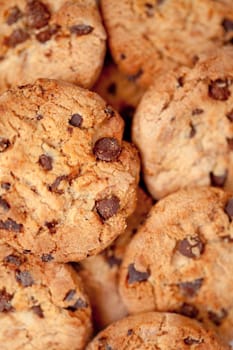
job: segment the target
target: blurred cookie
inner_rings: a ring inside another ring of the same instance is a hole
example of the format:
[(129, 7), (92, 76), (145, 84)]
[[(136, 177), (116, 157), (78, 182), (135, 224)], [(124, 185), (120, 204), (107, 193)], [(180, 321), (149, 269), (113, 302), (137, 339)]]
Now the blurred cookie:
[(192, 66), (195, 61), (198, 54), (204, 50), (213, 49), (220, 47), (227, 42), (231, 44), (233, 37), (233, 11), (232, 0), (215, 1), (210, 0), (122, 0), (119, 2), (112, 0), (101, 0), (103, 14), (109, 38), (109, 42), (112, 55), (121, 70), (142, 86), (147, 86), (151, 84), (154, 78), (161, 69), (166, 71), (170, 67), (178, 67), (182, 65)]
[(233, 237), (233, 195), (218, 189), (201, 187), (179, 191), (158, 202), (151, 210), (148, 218), (129, 244), (123, 260), (120, 278), (120, 291), (123, 301), (131, 313), (135, 313), (154, 310), (175, 312), (201, 321), (206, 327), (211, 328), (221, 336), (224, 341), (233, 343), (233, 294), (232, 290), (233, 280), (233, 251), (232, 247)]
[(96, 80), (101, 70), (105, 54), (106, 36), (101, 20), (95, 0), (68, 0), (53, 1), (51, 0), (9, 0), (0, 2), (0, 92), (13, 86), (31, 83), (38, 78), (50, 78), (66, 80), (84, 87), (91, 87)]
[(64, 82), (42, 79), (33, 84), (13, 89), (3, 94), (0, 98), (1, 119), (0, 126), (0, 238), (20, 251), (27, 249), (41, 258), (45, 254), (50, 254), (54, 260), (62, 262), (77, 261), (97, 253), (105, 248), (125, 229), (127, 217), (135, 210), (139, 167), (139, 162), (136, 149), (126, 142), (122, 142), (123, 122), (119, 115), (112, 109), (95, 93)]

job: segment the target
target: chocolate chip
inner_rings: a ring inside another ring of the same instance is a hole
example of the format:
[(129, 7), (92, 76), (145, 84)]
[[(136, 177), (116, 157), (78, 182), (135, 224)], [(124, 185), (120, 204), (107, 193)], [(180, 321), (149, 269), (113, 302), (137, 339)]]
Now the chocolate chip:
[(190, 124), (190, 130), (191, 128), (190, 132), (189, 137), (192, 138), (194, 137), (196, 133), (196, 129), (192, 123), (191, 121)]
[(54, 259), (52, 255), (50, 254), (42, 254), (41, 258), (42, 262), (49, 262), (53, 260)]
[(32, 286), (34, 283), (34, 281), (29, 271), (23, 271), (17, 270), (15, 274), (15, 275), (17, 282), (21, 284), (22, 286), (27, 287)]
[(109, 162), (114, 161), (118, 158), (121, 152), (121, 147), (117, 139), (109, 137), (105, 137), (100, 139), (95, 143), (93, 150), (94, 156), (95, 154), (96, 159)]
[(114, 117), (115, 113), (112, 107), (108, 105), (107, 105), (105, 109), (104, 108), (104, 112), (108, 115), (108, 117), (112, 118), (110, 117)]
[(10, 141), (8, 139), (0, 137), (0, 152), (5, 152), (10, 145)]
[(111, 269), (114, 266), (120, 266), (122, 262), (122, 259), (118, 258), (113, 255), (109, 255), (111, 256), (106, 256), (106, 258), (107, 262)]
[(181, 307), (178, 312), (179, 313), (190, 318), (195, 318), (197, 317), (199, 312), (197, 308), (196, 307), (192, 305), (187, 303), (183, 303)]
[(0, 289), (0, 312), (8, 312), (13, 310), (13, 308), (11, 304), (11, 301), (13, 297), (14, 296), (6, 292), (5, 288), (4, 287), (1, 291)]
[(58, 32), (59, 28), (60, 27), (55, 25), (52, 27), (50, 27), (43, 30), (36, 34), (36, 38), (39, 42), (44, 43), (51, 39), (53, 35), (54, 35)]
[(30, 36), (29, 35), (27, 32), (20, 28), (18, 28), (13, 31), (10, 36), (6, 37), (4, 40), (4, 44), (9, 47), (13, 48), (29, 39)]
[(69, 290), (66, 295), (64, 299), (62, 300), (66, 301), (69, 301), (73, 299), (76, 293), (76, 290), (74, 289), (70, 290)]
[(224, 18), (222, 22), (222, 25), (224, 29), (226, 32), (233, 31), (233, 19), (225, 18)]
[(229, 171), (225, 170), (224, 174), (220, 175), (216, 175), (212, 172), (210, 173), (210, 177), (211, 185), (217, 187), (223, 187), (227, 179), (228, 172)]
[(55, 220), (50, 221), (52, 222), (45, 222), (45, 225), (48, 229), (50, 234), (55, 234), (57, 229), (56, 228), (57, 224), (58, 226), (58, 222)]
[(140, 68), (137, 73), (136, 73), (133, 75), (128, 76), (128, 80), (131, 82), (135, 82), (136, 81), (140, 78), (143, 73), (143, 70)]
[(188, 297), (194, 297), (197, 293), (201, 287), (203, 282), (203, 278), (200, 278), (193, 281), (187, 282), (183, 282), (179, 283), (179, 287), (181, 291), (182, 294)]
[(199, 344), (203, 342), (203, 340), (201, 339), (195, 339), (191, 337), (188, 337), (184, 339), (184, 343), (187, 345)]
[(192, 110), (192, 115), (194, 116), (195, 115), (199, 115), (203, 113), (204, 111), (205, 110), (198, 108), (194, 108), (196, 109)]
[(211, 82), (211, 83), (209, 86), (209, 97), (211, 97), (213, 99), (221, 101), (226, 101), (230, 97), (231, 93), (229, 89), (228, 90), (229, 84), (227, 80), (228, 79), (218, 79), (216, 80)]
[(133, 334), (133, 330), (131, 329), (130, 328), (127, 332), (127, 336), (129, 336)]
[(80, 114), (76, 113), (75, 115), (74, 113), (69, 121), (69, 124), (73, 126), (73, 127), (77, 127), (80, 128), (82, 124), (83, 120), (82, 116)]
[(48, 171), (52, 170), (53, 166), (52, 165), (53, 159), (51, 157), (44, 154), (42, 154), (41, 156), (40, 154), (39, 160), (40, 161), (38, 161), (40, 165), (44, 170)]
[(189, 258), (198, 258), (204, 251), (204, 244), (201, 240), (199, 236), (193, 236), (186, 238), (178, 242), (177, 248), (180, 253), (185, 256)]
[(39, 29), (47, 25), (49, 21), (51, 16), (50, 12), (48, 8), (43, 2), (36, 0), (29, 0), (26, 7), (27, 25), (31, 28)]
[(42, 120), (43, 119), (43, 115), (37, 115), (36, 118), (38, 121)]
[(128, 266), (128, 277), (127, 275), (128, 284), (132, 284), (136, 282), (140, 282), (147, 281), (150, 275), (150, 273), (148, 271), (144, 272), (138, 271), (136, 270), (134, 265), (133, 263)]
[(216, 326), (220, 326), (223, 320), (226, 318), (228, 314), (226, 310), (224, 309), (223, 309), (218, 313), (214, 313), (216, 312), (210, 311), (208, 312), (208, 316), (209, 320), (213, 322)]
[(116, 95), (117, 90), (117, 86), (115, 82), (112, 82), (112, 83), (108, 85), (107, 90), (108, 93), (114, 96)]
[(69, 28), (69, 29), (72, 34), (76, 34), (78, 36), (86, 35), (92, 32), (95, 29), (92, 26), (83, 24), (78, 24), (80, 25), (74, 25)]
[(182, 77), (178, 77), (177, 79), (178, 85), (178, 87), (183, 87), (184, 83), (184, 77), (180, 76)]
[(40, 305), (34, 305), (36, 306), (32, 306), (31, 309), (39, 318), (44, 318), (44, 314), (42, 309)]
[(103, 220), (107, 220), (113, 216), (117, 213), (120, 207), (120, 202), (119, 198), (114, 195), (112, 197), (99, 200), (96, 201), (95, 206), (96, 210), (99, 215)]
[(10, 189), (11, 185), (11, 184), (7, 182), (3, 182), (2, 184), (1, 182), (1, 188), (7, 191)]
[(8, 211), (10, 208), (10, 204), (4, 199), (0, 196), (0, 207), (4, 209), (6, 211)]
[(89, 305), (85, 302), (85, 301), (80, 298), (79, 298), (74, 305), (67, 307), (66, 309), (72, 312), (74, 312), (80, 309), (85, 308)]
[(19, 224), (10, 218), (9, 217), (6, 221), (0, 220), (0, 229), (7, 230), (7, 231), (22, 232), (23, 230), (23, 225), (21, 224)]
[(9, 25), (11, 25), (17, 22), (23, 15), (19, 8), (17, 7), (19, 6), (14, 6), (10, 8), (7, 15), (6, 22)]
[(231, 221), (233, 218), (233, 198), (232, 198), (230, 199), (229, 199), (225, 206), (224, 210), (225, 212), (228, 216)]
[(53, 184), (48, 186), (49, 191), (59, 194), (63, 194), (63, 190), (59, 190), (58, 188), (61, 182), (62, 181), (68, 178), (66, 177), (68, 176), (63, 175), (58, 177), (57, 177), (53, 183), (51, 183)]
[(9, 255), (4, 258), (4, 262), (8, 264), (11, 264), (19, 267), (22, 263), (22, 260), (17, 256), (12, 254), (10, 255)]

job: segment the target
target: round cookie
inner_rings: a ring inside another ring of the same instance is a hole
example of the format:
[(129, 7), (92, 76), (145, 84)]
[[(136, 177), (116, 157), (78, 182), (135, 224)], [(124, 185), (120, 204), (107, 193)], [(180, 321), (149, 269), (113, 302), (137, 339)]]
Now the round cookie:
[(61, 0), (57, 1), (49, 0), (9, 0), (0, 2), (0, 91), (3, 91), (13, 86), (34, 82), (36, 78), (50, 78), (66, 80), (84, 87), (91, 87), (95, 82), (101, 70), (105, 54), (106, 40), (106, 36), (95, 0)]
[(224, 348), (217, 340), (211, 332), (207, 331), (197, 322), (176, 314), (150, 312), (125, 318), (111, 325), (106, 329), (97, 335), (87, 348), (87, 350), (135, 350), (152, 350), (156, 349), (165, 350), (185, 350), (189, 349), (202, 350), (223, 350)]
[(133, 123), (133, 140), (140, 150), (143, 167), (143, 173), (145, 181), (150, 192), (156, 199), (161, 198), (183, 187), (210, 185), (224, 187), (229, 190), (233, 190), (233, 79), (233, 48), (224, 48), (203, 56), (193, 69), (182, 68), (177, 71), (171, 71), (157, 78), (154, 84), (144, 96), (135, 115)]
[(20, 255), (7, 245), (0, 245), (0, 341), (2, 350), (30, 350), (32, 349), (43, 350), (47, 348), (53, 350), (83, 350), (86, 344), (90, 339), (92, 330), (91, 319), (91, 311), (88, 300), (83, 291), (81, 281), (71, 267), (67, 265), (63, 265), (50, 262), (46, 264), (46, 269), (43, 263), (37, 263), (30, 254)]
[(152, 83), (153, 79), (161, 69), (166, 71), (170, 67), (177, 67), (181, 65), (191, 66), (196, 59), (196, 55), (204, 50), (220, 47), (224, 44), (232, 41), (233, 35), (233, 8), (231, 0), (216, 1), (211, 0), (122, 0), (119, 2), (112, 0), (101, 0), (102, 10), (106, 26), (109, 36), (109, 42), (112, 55), (119, 67), (125, 74), (129, 75), (139, 84), (143, 86), (148, 86)]
[(0, 128), (0, 238), (20, 251), (29, 250), (41, 258), (46, 254), (50, 254), (51, 258), (61, 262), (81, 260), (102, 250), (124, 231), (127, 217), (133, 212), (136, 204), (136, 194), (139, 171), (139, 162), (136, 148), (122, 140), (123, 122), (119, 115), (111, 108), (95, 93), (64, 82), (42, 79), (33, 84), (13, 89), (0, 96), (1, 121)]
[(233, 198), (231, 194), (215, 188), (200, 187), (176, 192), (158, 202), (150, 212), (148, 218), (128, 246), (123, 262), (120, 277), (120, 292), (123, 301), (131, 313), (135, 313), (154, 310), (176, 312), (200, 320), (208, 327), (212, 328), (227, 342), (232, 341), (233, 317), (233, 251), (232, 247), (233, 237)]
[(152, 200), (142, 189), (138, 188), (137, 194), (138, 194), (137, 206), (134, 212), (127, 220), (127, 227), (124, 233), (117, 238), (112, 245), (99, 254), (88, 258), (81, 262), (81, 264), (78, 269), (79, 273), (83, 279), (86, 291), (90, 299), (93, 312), (93, 317), (97, 328), (101, 329), (127, 315), (126, 309), (119, 295), (118, 288), (118, 284), (119, 270), (126, 248), (132, 237), (144, 220), (152, 205)]

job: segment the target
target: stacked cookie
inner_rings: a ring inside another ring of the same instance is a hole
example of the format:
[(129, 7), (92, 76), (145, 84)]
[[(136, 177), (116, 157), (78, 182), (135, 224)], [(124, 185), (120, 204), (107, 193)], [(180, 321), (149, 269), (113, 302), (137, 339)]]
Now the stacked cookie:
[[(0, 91), (0, 265), (0, 348), (4, 350), (52, 349), (56, 350), (197, 349), (223, 350), (233, 346), (233, 308), (231, 288), (233, 281), (232, 254), (233, 186), (233, 4), (231, 0), (166, 0), (162, 1), (112, 0), (12, 0), (0, 2)], [(110, 54), (105, 57), (108, 38)]]

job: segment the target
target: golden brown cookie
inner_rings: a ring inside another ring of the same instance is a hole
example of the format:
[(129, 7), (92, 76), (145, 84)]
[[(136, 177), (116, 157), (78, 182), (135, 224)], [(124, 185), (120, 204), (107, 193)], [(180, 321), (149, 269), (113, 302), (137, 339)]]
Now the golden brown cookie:
[(41, 258), (45, 254), (49, 254), (53, 260), (62, 262), (71, 261), (78, 261), (102, 250), (124, 231), (127, 217), (133, 212), (136, 204), (136, 193), (139, 171), (139, 162), (136, 149), (131, 145), (122, 141), (123, 122), (119, 115), (102, 100), (97, 94), (67, 83), (43, 79), (33, 84), (13, 89), (0, 96), (0, 107), (1, 113), (0, 132), (0, 238), (20, 251), (27, 249)]
[(31, 83), (38, 78), (50, 78), (66, 80), (84, 87), (91, 87), (96, 80), (101, 70), (105, 54), (106, 36), (101, 20), (95, 0), (61, 0), (57, 1), (47, 0), (13, 0), (4, 1), (0, 1), (0, 92), (10, 87), (27, 83)]

